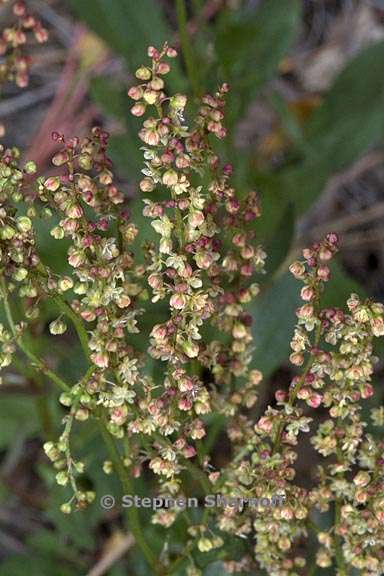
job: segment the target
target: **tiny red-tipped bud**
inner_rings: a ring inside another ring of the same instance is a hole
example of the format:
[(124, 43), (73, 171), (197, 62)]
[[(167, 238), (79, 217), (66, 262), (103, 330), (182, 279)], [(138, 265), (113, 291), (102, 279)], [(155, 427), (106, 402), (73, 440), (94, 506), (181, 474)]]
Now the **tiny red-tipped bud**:
[(162, 75), (165, 75), (169, 73), (170, 71), (170, 66), (169, 64), (164, 62), (160, 62), (157, 68), (157, 72)]
[(56, 166), (60, 166), (68, 162), (69, 158), (68, 153), (65, 151), (61, 151), (54, 155), (52, 159), (52, 164), (54, 164)]
[(329, 243), (335, 246), (338, 244), (339, 239), (337, 234), (333, 232), (328, 234), (327, 233), (326, 239)]
[(35, 27), (34, 34), (36, 39), (40, 44), (45, 43), (48, 39), (48, 33), (46, 29), (40, 26), (36, 28)]
[(301, 297), (304, 301), (308, 301), (312, 300), (315, 296), (316, 294), (314, 289), (309, 286), (304, 286), (301, 290)]
[(21, 17), (25, 15), (26, 11), (26, 9), (25, 2), (21, 1), (17, 1), (13, 7), (13, 12), (16, 16)]
[(168, 47), (166, 53), (169, 58), (173, 58), (177, 57), (177, 50), (172, 47)]
[(172, 169), (168, 169), (163, 175), (162, 180), (163, 184), (170, 187), (175, 185), (178, 181), (178, 175), (176, 171)]
[(149, 58), (157, 60), (158, 59), (160, 55), (158, 50), (154, 47), (153, 46), (149, 46), (147, 50), (147, 53)]
[(132, 86), (128, 91), (128, 96), (134, 100), (139, 100), (142, 98), (143, 92), (140, 86)]

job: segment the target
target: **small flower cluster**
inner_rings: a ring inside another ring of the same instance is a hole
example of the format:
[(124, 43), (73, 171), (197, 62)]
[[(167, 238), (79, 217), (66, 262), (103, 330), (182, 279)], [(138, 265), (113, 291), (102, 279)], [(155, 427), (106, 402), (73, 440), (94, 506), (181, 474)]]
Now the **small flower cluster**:
[[(187, 100), (185, 95), (165, 96), (163, 77), (171, 70), (165, 58), (173, 58), (177, 53), (165, 44), (161, 52), (152, 47), (148, 51), (152, 66), (139, 68), (135, 76), (142, 82), (129, 90), (129, 96), (136, 101), (131, 112), (139, 117), (149, 109), (156, 113), (145, 120), (139, 135), (144, 144), (145, 167), (140, 187), (144, 193), (166, 195), (165, 200), (145, 198), (144, 215), (152, 219), (151, 225), (160, 236), (158, 246), (148, 246), (148, 280), (154, 303), (167, 299), (169, 304), (170, 319), (152, 328), (149, 352), (154, 358), (168, 363), (164, 384), (165, 395), (151, 407), (151, 422), (164, 435), (177, 431), (179, 436), (172, 465), (160, 457), (150, 461), (150, 467), (168, 478), (181, 471), (175, 460), (177, 452), (183, 457), (194, 457), (195, 449), (191, 446), (185, 449), (185, 442), (202, 438), (205, 434), (204, 425), (198, 417), (215, 409), (225, 412), (244, 402), (249, 408), (256, 399), (251, 388), (261, 380), (257, 371), (248, 378), (247, 369), (250, 360), (251, 318), (243, 308), (259, 290), (253, 281), (254, 273), (263, 269), (265, 254), (255, 241), (252, 223), (260, 214), (257, 195), (252, 191), (241, 204), (230, 184), (231, 164), (222, 166), (210, 143), (209, 134), (223, 139), (224, 98), (229, 88), (224, 84), (216, 94), (204, 96), (191, 129), (183, 119)], [(230, 383), (225, 394), (216, 387), (232, 377), (247, 377), (243, 392), (234, 394), (234, 383)], [(220, 329), (225, 336), (222, 342), (202, 335), (209, 325)], [(210, 374), (210, 381), (204, 383), (200, 376), (206, 368)], [(228, 229), (229, 249), (223, 241), (222, 229)], [(199, 182), (204, 177), (208, 183), (204, 188)]]
[[(16, 21), (13, 25), (4, 29), (0, 41), (0, 54), (3, 58), (0, 64), (0, 87), (8, 81), (14, 82), (18, 87), (23, 88), (28, 85), (29, 77), (30, 56), (26, 54), (24, 49), (29, 40), (28, 37), (31, 33), (39, 44), (46, 43), (48, 37), (48, 33), (39, 20), (34, 16), (28, 12), (24, 1), (17, 1), (13, 3), (12, 11)], [(2, 0), (3, 4), (8, 0)]]
[[(117, 472), (127, 482), (151, 470), (160, 496), (185, 496), (184, 472), (192, 472), (207, 493), (245, 499), (284, 496), (285, 504), (260, 511), (248, 507), (240, 512), (233, 507), (212, 508), (188, 528), (187, 552), (223, 549), (226, 535), (242, 538), (249, 546), (242, 558), (224, 557), (228, 573), (265, 571), (272, 576), (303, 576), (310, 571), (303, 548), (319, 514), (329, 511), (335, 515), (332, 528), (317, 530), (318, 547), (315, 562), (320, 568), (336, 565), (338, 576), (345, 576), (352, 567), (365, 576), (383, 575), (384, 513), (383, 444), (367, 431), (361, 404), (373, 395), (373, 339), (384, 335), (384, 305), (350, 296), (346, 310), (322, 307), (322, 295), (331, 275), (330, 262), (337, 250), (338, 237), (333, 233), (303, 252), (303, 259), (292, 264), (289, 270), (303, 285), (289, 357), (294, 375), (287, 389), (276, 390), (274, 404), (254, 416), (262, 373), (252, 365), (252, 317), (246, 306), (258, 295), (257, 273), (263, 273), (266, 256), (255, 233), (255, 219), (260, 216), (259, 198), (254, 191), (239, 199), (231, 183), (232, 165), (222, 164), (214, 149), (214, 140), (224, 138), (225, 95), (230, 88), (225, 84), (213, 95), (204, 95), (195, 116), (188, 122), (187, 96), (167, 94), (165, 79), (176, 51), (166, 44), (159, 50), (149, 47), (150, 65), (140, 67), (136, 73), (138, 84), (130, 89), (133, 116), (145, 118), (139, 133), (145, 162), (139, 188), (145, 195), (143, 212), (157, 236), (141, 245), (145, 263), (137, 255), (140, 228), (130, 221), (126, 200), (116, 183), (108, 153), (108, 134), (97, 126), (86, 138), (69, 138), (56, 132), (52, 136), (58, 147), (52, 161), (54, 172), (48, 177), (35, 177), (36, 167), (30, 161), (21, 167), (18, 150), (0, 148), (0, 280), (9, 328), (0, 325), (0, 365), (9, 366), (17, 346), (32, 360), (33, 365), (64, 390), (59, 399), (65, 410), (64, 430), (58, 441), (45, 443), (45, 452), (55, 468), (57, 483), (72, 488), (72, 496), (62, 507), (63, 512), (84, 508), (96, 497), (93, 491), (80, 487), (85, 464), (71, 456), (70, 440), (75, 426), (92, 418), (98, 424), (111, 456), (103, 465), (105, 473)], [(61, 314), (49, 322), (51, 335), (62, 335), (70, 321), (76, 329), (89, 369), (70, 386), (27, 349), (24, 337), (31, 322), (40, 320), (45, 301), (53, 301)], [(68, 270), (64, 274), (50, 268), (40, 259), (35, 222), (39, 217), (48, 220), (53, 241), (66, 241)], [(228, 462), (216, 467), (204, 441), (214, 417), (224, 421), (232, 452)], [(295, 479), (302, 433), (311, 434), (311, 445), (318, 467), (316, 485), (304, 487)], [(181, 509), (157, 509), (152, 522), (170, 529)], [(25, 317), (15, 325), (8, 297), (14, 294)], [(373, 425), (383, 426), (384, 411), (379, 407), (372, 411)], [(191, 556), (188, 574), (200, 574)], [(323, 416), (314, 420), (313, 411)]]

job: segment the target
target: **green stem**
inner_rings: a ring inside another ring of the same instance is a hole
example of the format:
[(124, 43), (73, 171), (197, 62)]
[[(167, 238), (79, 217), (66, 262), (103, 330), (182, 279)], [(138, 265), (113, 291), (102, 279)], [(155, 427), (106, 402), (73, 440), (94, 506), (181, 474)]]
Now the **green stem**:
[(88, 336), (85, 328), (82, 321), (76, 314), (68, 304), (61, 296), (57, 295), (52, 298), (62, 312), (68, 317), (74, 326), (86, 358), (89, 359), (89, 355)]
[(13, 363), (19, 372), (24, 375), (31, 385), (33, 392), (36, 411), (44, 434), (47, 438), (51, 438), (53, 434), (53, 425), (45, 392), (43, 383), (37, 374), (17, 357), (13, 358)]
[(335, 526), (335, 554), (336, 562), (338, 570), (338, 576), (347, 576), (347, 572), (343, 552), (342, 547), (342, 543), (341, 538), (337, 531), (340, 524), (341, 516), (341, 502), (338, 498), (335, 503), (335, 518), (334, 522)]
[[(298, 394), (301, 388), (305, 382), (306, 377), (310, 370), (314, 361), (313, 355), (310, 355), (306, 364), (303, 372), (301, 377), (299, 381), (293, 389), (290, 394), (288, 402), (288, 406), (292, 408), (294, 404)], [(272, 454), (275, 454), (279, 450), (281, 441), (282, 434), (285, 422), (281, 421), (278, 426), (276, 433), (275, 438), (273, 445)], [(321, 333), (321, 329), (322, 325), (321, 320), (319, 320), (314, 341), (314, 347), (317, 347), (320, 341)]]
[(193, 53), (187, 28), (187, 14), (185, 0), (176, 0), (176, 8), (180, 40), (188, 76), (195, 96), (200, 96), (200, 85), (198, 73), (198, 68), (194, 62)]
[(1, 278), (0, 282), (1, 292), (3, 297), (4, 309), (9, 326), (17, 344), (22, 351), (37, 368), (63, 390), (67, 392), (70, 390), (70, 386), (56, 374), (47, 367), (41, 359), (37, 357), (34, 353), (30, 351), (23, 341), (22, 337), (18, 333), (13, 318), (7, 294), (7, 290), (4, 278)]
[[(125, 494), (134, 494), (134, 485), (121, 459), (120, 454), (116, 446), (113, 438), (108, 431), (104, 423), (99, 419), (99, 426), (101, 434), (123, 488)], [(146, 559), (148, 563), (156, 574), (160, 574), (161, 571), (159, 562), (152, 550), (145, 537), (141, 524), (138, 509), (130, 506), (127, 510), (129, 525), (137, 543)]]
[[(80, 342), (84, 353), (87, 360), (89, 360), (89, 355), (88, 336), (86, 330), (80, 317), (74, 312), (69, 304), (58, 294), (51, 297), (63, 314), (67, 316), (74, 326)], [(39, 274), (46, 278), (49, 276), (47, 270), (44, 265), (40, 262), (37, 269), (38, 273)]]

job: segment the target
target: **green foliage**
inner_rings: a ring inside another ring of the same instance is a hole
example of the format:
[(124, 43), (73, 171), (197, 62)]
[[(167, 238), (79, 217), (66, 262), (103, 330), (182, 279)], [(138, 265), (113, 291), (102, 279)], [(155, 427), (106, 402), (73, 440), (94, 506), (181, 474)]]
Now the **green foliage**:
[(280, 63), (297, 36), (300, 25), (300, 2), (296, 0), (269, 0), (261, 3), (258, 10), (228, 11), (224, 13), (219, 23), (216, 41), (216, 49), (223, 76), (226, 81), (230, 82), (233, 89), (231, 103), (233, 108), (231, 120), (234, 120), (243, 113), (245, 108), (258, 91), (272, 78)]
[(0, 449), (3, 449), (15, 442), (16, 438), (18, 442), (39, 433), (40, 427), (36, 412), (36, 408), (32, 398), (21, 394), (3, 394), (0, 404)]
[[(140, 2), (129, 0), (87, 0), (71, 0), (71, 5), (78, 16), (115, 51), (123, 56), (130, 70), (134, 71), (142, 62), (142, 56), (150, 45), (159, 46), (172, 38), (172, 31), (168, 25), (159, 3), (154, 0), (140, 0)], [(173, 89), (180, 90), (183, 85), (182, 75), (176, 70), (169, 79)]]
[(384, 87), (383, 65), (384, 53), (384, 41), (367, 48), (350, 62), (336, 79), (321, 105), (314, 113), (305, 128), (304, 141), (306, 153), (300, 164), (282, 174), (281, 185), (288, 197), (294, 201), (298, 211), (306, 210), (317, 197), (332, 174), (344, 168), (354, 161), (373, 144), (377, 143), (381, 138), (383, 125)]

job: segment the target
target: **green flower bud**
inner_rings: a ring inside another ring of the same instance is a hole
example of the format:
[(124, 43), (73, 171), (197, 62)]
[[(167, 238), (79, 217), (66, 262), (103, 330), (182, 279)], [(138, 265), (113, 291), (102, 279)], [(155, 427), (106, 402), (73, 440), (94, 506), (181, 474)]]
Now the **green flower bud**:
[(203, 537), (198, 540), (198, 549), (202, 552), (208, 552), (213, 548), (213, 544), (209, 538)]
[(22, 216), (17, 218), (16, 223), (18, 229), (22, 232), (27, 232), (32, 229), (32, 224), (31, 219), (25, 216)]
[(152, 74), (150, 69), (143, 66), (136, 70), (135, 75), (138, 79), (143, 80), (148, 80), (150, 79)]
[(69, 503), (65, 503), (60, 506), (60, 508), (61, 512), (65, 514), (70, 514), (72, 510), (71, 505)]
[(184, 109), (186, 105), (187, 101), (187, 97), (185, 95), (181, 94), (177, 94), (170, 98), (170, 106), (175, 109)]
[(25, 164), (24, 168), (24, 172), (27, 174), (35, 174), (37, 170), (37, 167), (34, 161), (29, 161)]
[(79, 166), (85, 170), (89, 170), (91, 169), (93, 164), (91, 155), (86, 154), (81, 154), (78, 159)]
[(50, 460), (54, 462), (55, 461), (60, 457), (60, 453), (56, 446), (54, 442), (51, 441), (44, 443), (43, 448), (45, 453)]
[(4, 225), (0, 230), (0, 238), (3, 240), (11, 240), (14, 236), (16, 232), (11, 226), (7, 225)]
[(55, 227), (51, 229), (50, 234), (54, 238), (59, 240), (64, 238), (64, 232), (63, 228), (59, 226), (55, 226)]
[(72, 288), (73, 288), (74, 283), (71, 277), (66, 276), (62, 278), (61, 278), (58, 283), (58, 287), (61, 292), (64, 292)]
[(111, 461), (109, 460), (105, 460), (103, 464), (103, 472), (108, 475), (110, 475), (113, 471), (113, 465)]
[(23, 268), (16, 269), (12, 276), (15, 281), (21, 282), (28, 276), (28, 272), (27, 269)]
[(49, 324), (49, 330), (52, 335), (60, 335), (64, 333), (67, 329), (66, 323), (59, 318), (58, 319), (54, 321)]
[(68, 473), (65, 471), (61, 471), (56, 474), (56, 483), (62, 486), (66, 486), (68, 483), (69, 478), (68, 477)]
[(70, 394), (66, 393), (62, 393), (59, 398), (60, 403), (65, 406), (68, 407), (72, 405), (72, 397)]

